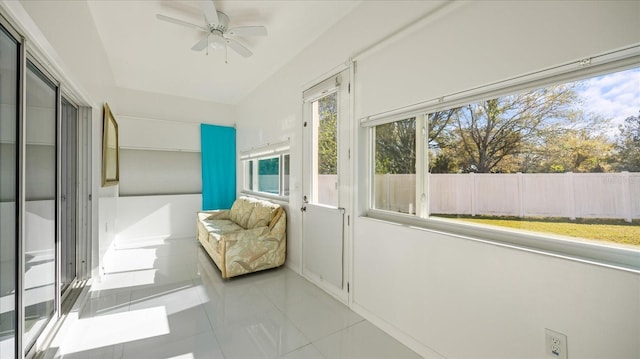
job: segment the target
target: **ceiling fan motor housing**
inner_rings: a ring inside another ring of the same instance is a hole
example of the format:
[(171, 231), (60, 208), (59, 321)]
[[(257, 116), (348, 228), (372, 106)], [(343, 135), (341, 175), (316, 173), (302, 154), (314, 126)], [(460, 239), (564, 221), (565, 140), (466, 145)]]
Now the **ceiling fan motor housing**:
[(229, 17), (225, 14), (223, 12), (217, 11), (218, 19), (218, 24), (211, 23), (207, 25), (209, 29), (212, 33), (216, 31), (220, 32), (222, 34), (226, 32), (228, 28), (229, 21)]

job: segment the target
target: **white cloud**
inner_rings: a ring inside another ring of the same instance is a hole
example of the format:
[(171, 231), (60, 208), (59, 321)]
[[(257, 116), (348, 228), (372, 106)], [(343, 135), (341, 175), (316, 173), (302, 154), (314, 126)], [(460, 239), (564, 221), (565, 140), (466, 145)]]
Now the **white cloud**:
[(601, 76), (582, 81), (578, 92), (582, 98), (583, 102), (583, 110), (587, 113), (592, 113), (600, 116), (606, 119), (612, 119), (615, 126), (621, 123), (626, 117), (637, 115), (640, 110), (640, 68), (634, 69)]

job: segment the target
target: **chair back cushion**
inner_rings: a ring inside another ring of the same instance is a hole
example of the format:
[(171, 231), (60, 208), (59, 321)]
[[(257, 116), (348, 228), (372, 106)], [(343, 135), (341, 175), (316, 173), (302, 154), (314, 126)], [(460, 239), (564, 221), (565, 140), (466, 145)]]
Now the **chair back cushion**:
[(249, 228), (248, 225), (249, 219), (256, 206), (256, 202), (259, 200), (253, 198), (242, 196), (235, 201), (230, 211), (229, 216), (230, 220), (231, 220), (244, 228)]
[(280, 205), (276, 204), (266, 201), (261, 200), (257, 200), (256, 205), (250, 215), (248, 219), (248, 223), (247, 228), (251, 229), (264, 226), (269, 226), (272, 220), (278, 211), (281, 207)]

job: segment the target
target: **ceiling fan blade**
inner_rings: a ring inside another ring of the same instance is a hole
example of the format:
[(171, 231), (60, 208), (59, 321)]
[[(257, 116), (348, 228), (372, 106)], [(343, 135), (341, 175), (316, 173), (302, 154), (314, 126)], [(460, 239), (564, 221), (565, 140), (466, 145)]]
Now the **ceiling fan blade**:
[(267, 36), (267, 29), (263, 26), (242, 26), (227, 30), (227, 34), (241, 36)]
[(217, 25), (219, 24), (219, 20), (217, 12), (215, 5), (212, 0), (203, 0), (205, 1), (200, 1), (201, 7), (204, 14), (207, 25)]
[(192, 46), (191, 50), (196, 51), (201, 51), (205, 49), (208, 45), (209, 41), (208, 40), (208, 36), (207, 36)]
[(252, 52), (247, 48), (243, 45), (237, 41), (233, 39), (226, 38), (226, 42), (228, 46), (239, 54), (244, 57), (248, 57), (252, 55)]
[(205, 28), (201, 26), (197, 25), (181, 20), (163, 15), (157, 13), (156, 17), (160, 20), (176, 24), (192, 28), (198, 29), (207, 32), (209, 31)]

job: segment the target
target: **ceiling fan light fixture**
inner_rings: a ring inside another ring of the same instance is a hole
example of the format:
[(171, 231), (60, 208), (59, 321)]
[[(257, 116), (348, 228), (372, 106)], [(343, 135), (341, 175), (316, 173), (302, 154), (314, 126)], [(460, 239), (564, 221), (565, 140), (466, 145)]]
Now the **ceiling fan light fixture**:
[(177, 19), (159, 14), (155, 16), (160, 20), (197, 29), (198, 29), (208, 34), (206, 36), (190, 48), (194, 51), (201, 51), (207, 48), (207, 55), (209, 47), (216, 50), (223, 48), (227, 50), (228, 46), (235, 52), (244, 57), (250, 57), (253, 53), (248, 48), (236, 40), (226, 36), (267, 36), (267, 29), (263, 26), (242, 26), (229, 29), (228, 26), (230, 21), (228, 16), (224, 13), (217, 10), (213, 1), (200, 1), (203, 12), (205, 26), (201, 26)]

